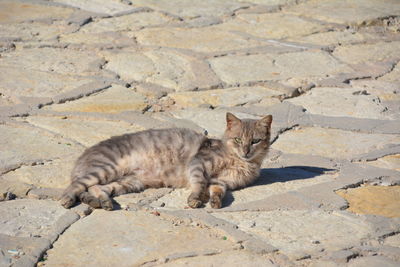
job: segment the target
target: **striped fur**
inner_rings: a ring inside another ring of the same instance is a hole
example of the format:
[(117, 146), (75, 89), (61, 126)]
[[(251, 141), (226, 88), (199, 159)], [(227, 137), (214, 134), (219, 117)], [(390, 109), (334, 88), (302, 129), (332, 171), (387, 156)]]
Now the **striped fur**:
[(112, 210), (113, 206), (110, 197), (133, 192), (139, 192), (147, 188), (171, 187), (176, 188), (190, 187), (192, 191), (188, 198), (188, 205), (193, 208), (197, 208), (210, 201), (212, 208), (220, 208), (226, 191), (244, 187), (253, 182), (258, 176), (261, 164), (267, 153), (269, 145), (272, 116), (267, 116), (259, 121), (253, 120), (240, 120), (231, 113), (227, 113), (227, 126), (223, 139), (210, 139), (203, 135), (188, 129), (154, 129), (110, 138), (88, 149), (79, 157), (73, 170), (71, 184), (64, 192), (60, 200), (61, 204), (67, 208), (72, 207), (78, 198), (92, 207)]

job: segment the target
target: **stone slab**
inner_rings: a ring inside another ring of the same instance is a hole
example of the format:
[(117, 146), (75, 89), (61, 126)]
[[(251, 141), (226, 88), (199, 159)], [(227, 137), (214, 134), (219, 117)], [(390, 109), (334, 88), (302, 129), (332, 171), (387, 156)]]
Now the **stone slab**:
[(201, 16), (216, 16), (229, 15), (234, 11), (240, 8), (248, 6), (248, 4), (244, 3), (239, 3), (236, 1), (230, 1), (224, 0), (220, 1), (206, 0), (202, 1), (190, 2), (182, 0), (137, 0), (133, 2), (134, 6), (147, 7), (159, 11), (166, 12), (170, 14), (184, 18), (195, 18)]
[(302, 36), (321, 31), (327, 27), (324, 25), (304, 19), (300, 17), (281, 13), (266, 13), (262, 14), (238, 14), (235, 19), (230, 20), (222, 24), (215, 26), (217, 28), (224, 31), (228, 31), (245, 33), (255, 37), (266, 39), (282, 39), (297, 36)]
[(123, 79), (127, 81), (136, 81), (152, 83), (165, 87), (174, 89), (178, 91), (184, 91), (196, 89), (203, 89), (217, 86), (220, 82), (215, 75), (209, 68), (207, 64), (199, 60), (173, 51), (161, 50), (149, 51), (141, 53), (133, 51), (127, 51), (116, 53), (104, 53), (108, 62), (105, 68), (118, 74)]
[(340, 196), (344, 198), (349, 202), (349, 206), (348, 210), (355, 213), (360, 214), (371, 214), (378, 215), (391, 218), (396, 217), (400, 217), (400, 207), (398, 204), (400, 201), (400, 186), (365, 186), (363, 187), (351, 188), (335, 192)]
[(103, 14), (111, 15), (111, 16), (115, 15), (119, 13), (127, 12), (135, 10), (135, 7), (122, 3), (121, 1), (115, 0), (104, 2), (100, 0), (53, 0), (56, 2), (60, 3), (81, 9), (86, 11)]
[(214, 107), (223, 106), (227, 107), (234, 106), (242, 105), (248, 103), (255, 103), (261, 100), (260, 99), (269, 97), (270, 98), (276, 96), (281, 95), (281, 92), (274, 90), (269, 89), (265, 87), (257, 86), (253, 87), (242, 87), (222, 89), (208, 90), (204, 91), (186, 92), (172, 93), (167, 96), (173, 100), (177, 106), (185, 108), (190, 107), (198, 107), (204, 105), (210, 105)]
[(390, 82), (392, 82), (398, 85), (400, 82), (400, 64), (396, 64), (392, 70), (392, 71), (386, 74), (379, 78), (377, 79), (380, 80)]
[[(135, 34), (138, 42), (142, 45), (147, 45), (188, 49), (198, 52), (207, 53), (220, 52), (233, 50), (246, 49), (267, 45), (267, 43), (243, 37), (237, 34), (215, 26), (210, 27), (194, 28), (167, 28), (163, 27), (159, 28), (149, 28), (142, 30)], [(230, 42), (226, 42), (226, 40), (230, 40)]]
[(92, 75), (99, 72), (102, 61), (100, 57), (96, 56), (96, 54), (92, 52), (71, 50), (67, 49), (47, 48), (40, 48), (38, 49), (28, 49), (20, 50), (3, 55), (0, 59), (0, 64), (5, 67), (17, 67), (29, 70), (36, 70), (44, 72), (64, 74), (65, 75)]
[(355, 31), (349, 30), (342, 31), (335, 31), (321, 32), (312, 34), (305, 36), (291, 37), (287, 39), (287, 40), (299, 43), (310, 44), (324, 46), (333, 46), (344, 45), (348, 44), (365, 42), (365, 41), (373, 39), (377, 39), (379, 38), (371, 34), (364, 33), (360, 33)]
[(54, 135), (46, 131), (37, 128), (31, 127), (21, 124), (8, 124), (4, 125), (0, 125), (0, 130), (2, 134), (0, 145), (2, 148), (2, 152), (0, 156), (0, 170), (3, 172), (7, 170), (12, 169), (22, 164), (31, 164), (38, 161), (42, 162), (46, 160), (55, 159), (68, 156), (69, 155), (76, 155), (82, 152), (82, 146), (77, 145), (69, 140)]
[(79, 32), (88, 34), (89, 33), (113, 32), (128, 31), (136, 31), (141, 29), (144, 27), (155, 26), (164, 24), (171, 20), (170, 18), (158, 12), (139, 12), (123, 16), (107, 18), (99, 18), (81, 28)]
[(71, 156), (46, 162), (32, 166), (23, 166), (13, 171), (7, 172), (6, 174), (2, 175), (1, 180), (11, 182), (15, 182), (17, 181), (22, 183), (31, 185), (35, 187), (58, 188), (65, 188), (69, 185), (70, 181), (70, 174), (72, 170), (73, 165), (79, 154)]
[[(143, 211), (132, 212), (126, 211), (117, 211), (109, 212), (101, 210), (96, 210), (90, 216), (86, 217), (74, 224), (53, 244), (53, 248), (47, 252), (48, 256), (44, 266), (56, 266), (60, 263), (71, 265), (111, 265), (117, 262), (121, 266), (132, 266), (160, 260), (179, 254), (193, 253), (197, 255), (210, 250), (218, 252), (231, 249), (234, 244), (230, 241), (222, 238), (205, 229), (182, 225), (175, 226), (169, 221), (165, 221), (159, 216)], [(83, 247), (79, 246), (82, 242), (87, 245)]]
[(61, 19), (69, 17), (75, 10), (68, 8), (45, 5), (41, 5), (36, 3), (19, 1), (2, 1), (0, 4), (0, 23), (17, 23), (26, 21), (37, 20), (42, 20)]
[(388, 155), (372, 161), (367, 161), (366, 164), (380, 168), (386, 168), (394, 170), (400, 171), (400, 154), (396, 154), (392, 155)]
[(0, 92), (6, 96), (29, 97), (50, 97), (67, 92), (84, 85), (92, 82), (93, 80), (89, 78), (68, 76), (56, 73), (44, 72), (36, 70), (30, 70), (13, 67), (8, 67), (0, 66)]
[(291, 211), (278, 210), (267, 212), (242, 212), (214, 213), (214, 216), (218, 217), (238, 225), (239, 229), (250, 234), (256, 235), (276, 247), (291, 259), (293, 260), (302, 258), (306, 256), (318, 254), (323, 249), (327, 251), (337, 250), (345, 248), (354, 244), (358, 244), (360, 239), (370, 237), (373, 233), (373, 229), (371, 225), (366, 222), (344, 212), (340, 211), (330, 212), (324, 212), (319, 210), (311, 211)]
[(358, 154), (362, 154), (374, 149), (382, 148), (384, 145), (392, 143), (398, 143), (400, 140), (400, 135), (371, 134), (359, 133), (335, 129), (331, 129), (315, 127), (305, 127), (289, 131), (281, 134), (276, 142), (272, 146), (272, 148), (289, 153), (318, 155), (319, 156), (345, 159)]
[(0, 202), (0, 208), (2, 216), (0, 220), (1, 227), (0, 230), (0, 234), (16, 237), (35, 237), (44, 238), (52, 242), (68, 227), (80, 217), (78, 215), (70, 210), (64, 209), (57, 201), (44, 200), (22, 199), (18, 200)]
[(355, 87), (350, 88), (320, 87), (318, 88), (314, 88), (308, 92), (298, 97), (286, 100), (287, 101), (297, 105), (303, 106), (309, 113), (327, 116), (344, 117), (366, 118), (373, 119), (391, 119), (391, 116), (385, 112), (387, 108), (381, 103), (378, 97), (367, 93), (362, 95), (364, 88)]
[(337, 47), (332, 54), (343, 62), (350, 64), (359, 64), (366, 63), (379, 62), (387, 60), (394, 61), (400, 59), (400, 52), (397, 48), (400, 44), (400, 42), (393, 41), (395, 42), (379, 42), (371, 44), (361, 44), (341, 46)]
[[(379, 18), (387, 17), (387, 16), (400, 14), (400, 6), (399, 2), (395, 0), (391, 0), (383, 2), (378, 0), (357, 0), (336, 2), (312, 0), (288, 8), (286, 11), (290, 13), (329, 22), (354, 25), (368, 24)], [(334, 8), (335, 12), (331, 12)]]
[(119, 113), (125, 111), (143, 111), (148, 105), (145, 97), (138, 93), (134, 92), (131, 88), (127, 88), (123, 86), (114, 84), (109, 88), (83, 98), (74, 101), (70, 101), (62, 104), (48, 106), (43, 109), (46, 110), (51, 110), (61, 112), (82, 112), (115, 113)]
[[(312, 78), (321, 78), (327, 75), (333, 76), (336, 74), (349, 72), (353, 71), (349, 67), (338, 61), (325, 52), (319, 51), (307, 51), (303, 52), (298, 52), (276, 55), (266, 54), (242, 56), (229, 56), (216, 58), (209, 60), (212, 68), (223, 81), (229, 84), (239, 84), (252, 81), (283, 80), (291, 78), (298, 78), (304, 80)], [(305, 64), (309, 67), (304, 68)]]
[(68, 116), (28, 116), (25, 120), (31, 124), (59, 134), (69, 139), (72, 139), (86, 147), (88, 147), (113, 136), (136, 132), (144, 129), (144, 128), (127, 122), (88, 117)]
[(348, 264), (349, 267), (362, 267), (366, 266), (371, 267), (379, 267), (381, 266), (394, 267), (398, 266), (399, 262), (394, 261), (386, 257), (380, 256), (365, 256), (367, 257), (363, 257), (352, 259)]

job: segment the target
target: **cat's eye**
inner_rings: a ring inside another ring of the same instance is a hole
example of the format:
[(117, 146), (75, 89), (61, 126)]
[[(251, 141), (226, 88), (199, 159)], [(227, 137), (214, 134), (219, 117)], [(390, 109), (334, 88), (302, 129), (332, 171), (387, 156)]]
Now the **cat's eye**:
[(234, 139), (237, 144), (241, 144), (242, 143), (242, 139), (238, 137), (235, 137)]
[(261, 139), (253, 139), (251, 143), (253, 145), (258, 143), (261, 142)]

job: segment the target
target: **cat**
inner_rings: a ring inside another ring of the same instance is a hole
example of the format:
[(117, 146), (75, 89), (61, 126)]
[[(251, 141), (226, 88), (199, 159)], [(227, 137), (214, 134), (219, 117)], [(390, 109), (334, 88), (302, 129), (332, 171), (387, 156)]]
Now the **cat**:
[(111, 197), (128, 193), (139, 192), (147, 188), (169, 187), (178, 188), (190, 187), (191, 192), (187, 200), (188, 206), (192, 208), (198, 208), (209, 202), (212, 208), (221, 208), (223, 198), (227, 190), (233, 190), (242, 188), (254, 182), (259, 175), (261, 163), (267, 154), (270, 144), (272, 116), (268, 115), (259, 120), (241, 119), (228, 112), (226, 116), (226, 129), (221, 139), (211, 139), (192, 130), (182, 128), (160, 129), (154, 129), (113, 137), (88, 148), (78, 159), (73, 170), (71, 183), (65, 190), (60, 199), (61, 204), (66, 208), (73, 206), (78, 198), (93, 207), (108, 210), (113, 210)]

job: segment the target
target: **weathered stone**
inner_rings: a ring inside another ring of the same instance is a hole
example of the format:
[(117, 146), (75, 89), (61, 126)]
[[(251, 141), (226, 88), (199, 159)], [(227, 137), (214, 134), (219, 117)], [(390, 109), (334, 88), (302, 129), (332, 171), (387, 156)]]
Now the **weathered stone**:
[(337, 175), (320, 175), (317, 173), (309, 172), (299, 168), (294, 167), (291, 168), (262, 169), (260, 177), (253, 185), (240, 190), (233, 191), (227, 197), (224, 204), (234, 207), (239, 204), (263, 199), (275, 195), (292, 191), (296, 191), (304, 187), (308, 187), (312, 185), (333, 181)]
[(386, 101), (395, 101), (400, 103), (400, 89), (397, 83), (393, 81), (386, 81), (381, 79), (379, 80), (355, 80), (350, 83), (353, 87), (362, 88), (361, 93), (371, 94), (371, 95), (379, 97), (379, 101), (383, 102), (384, 105)]
[(38, 71), (71, 75), (92, 75), (100, 71), (101, 59), (91, 52), (85, 52), (65, 49), (47, 48), (40, 48), (38, 49), (26, 49), (5, 54), (0, 59), (0, 65), (7, 67), (14, 67), (18, 66), (28, 70), (38, 70)]
[(264, 14), (240, 14), (236, 18), (214, 27), (224, 31), (232, 31), (241, 32), (265, 39), (280, 39), (297, 36), (302, 36), (321, 31), (326, 27), (318, 23), (305, 20), (299, 17), (280, 13), (268, 13)]
[(130, 81), (139, 81), (156, 84), (165, 87), (174, 89), (178, 91), (208, 88), (217, 86), (220, 82), (213, 72), (209, 68), (207, 64), (194, 58), (172, 51), (161, 50), (139, 53), (132, 51), (126, 51), (118, 53), (104, 53), (108, 61), (106, 68), (120, 75), (123, 80)]
[[(132, 207), (136, 207), (148, 205), (153, 202), (156, 201), (161, 198), (165, 195), (169, 194), (169, 193), (174, 190), (170, 188), (160, 188), (158, 189), (150, 188), (138, 193), (135, 193), (127, 194), (115, 197), (114, 200), (120, 205), (121, 209), (126, 209), (130, 210)], [(157, 207), (163, 206), (161, 202), (157, 202), (161, 205), (154, 205)]]
[(148, 105), (145, 97), (142, 95), (135, 92), (130, 88), (128, 88), (118, 85), (114, 85), (110, 88), (105, 90), (87, 97), (57, 105), (52, 105), (44, 108), (47, 110), (62, 111), (62, 112), (69, 111), (89, 112), (112, 113), (119, 113), (123, 111), (136, 110), (141, 111), (145, 109)]
[(72, 25), (64, 25), (48, 24), (37, 22), (30, 23), (6, 24), (0, 24), (0, 38), (12, 40), (29, 41), (44, 41), (53, 40), (55, 41), (57, 36), (63, 33), (72, 31), (76, 29), (76, 27)]
[(71, 211), (63, 208), (58, 202), (47, 200), (22, 199), (12, 201), (0, 202), (0, 208), (2, 216), (0, 220), (1, 227), (0, 230), (0, 234), (17, 237), (41, 237), (53, 241), (69, 226), (78, 219), (78, 215)]
[(391, 72), (388, 73), (377, 79), (383, 81), (392, 82), (396, 84), (399, 84), (400, 78), (400, 64), (396, 64), (396, 65)]
[(194, 257), (181, 257), (176, 259), (170, 260), (166, 263), (159, 266), (195, 266), (199, 267), (204, 266), (217, 266), (215, 265), (224, 266), (236, 266), (238, 267), (245, 266), (252, 267), (263, 266), (270, 267), (278, 265), (273, 264), (271, 259), (267, 257), (254, 254), (244, 251), (227, 251), (222, 253), (206, 255), (197, 255)]
[(90, 83), (92, 80), (85, 78), (80, 78), (45, 72), (33, 70), (28, 70), (12, 67), (0, 67), (0, 91), (2, 94), (21, 97), (30, 97), (34, 96), (43, 97), (51, 97), (58, 94), (69, 91), (83, 85)]
[(189, 92), (173, 93), (168, 95), (169, 98), (172, 98), (177, 106), (186, 108), (187, 107), (198, 107), (206, 104), (210, 105), (214, 107), (221, 106), (233, 106), (242, 105), (246, 103), (252, 103), (260, 101), (262, 98), (267, 97), (277, 96), (281, 94), (279, 91), (272, 90), (265, 87), (257, 86), (259, 87), (241, 87), (235, 88), (221, 89), (202, 91)]
[(38, 260), (45, 251), (50, 248), (51, 244), (50, 241), (44, 238), (32, 237), (19, 237), (11, 236), (0, 234), (0, 266), (18, 266), (35, 267)]
[[(301, 4), (290, 7), (285, 11), (287, 12), (302, 16), (309, 17), (320, 20), (337, 23), (348, 24), (354, 24), (359, 25), (372, 22), (376, 19), (393, 15), (400, 15), (400, 4), (395, 0), (391, 0), (383, 2), (379, 0), (358, 0), (337, 2), (312, 0)], [(335, 13), (331, 11), (335, 9)]]
[(106, 48), (122, 47), (131, 46), (135, 45), (135, 41), (131, 38), (122, 33), (112, 32), (95, 33), (85, 32), (86, 33), (80, 32), (76, 32), (68, 34), (64, 34), (60, 36), (59, 41), (62, 43), (67, 44), (81, 48), (83, 47), (89, 49), (93, 49), (93, 47)]
[(40, 162), (51, 159), (55, 159), (61, 157), (65, 157), (69, 155), (75, 155), (82, 151), (82, 147), (72, 143), (65, 139), (54, 135), (46, 131), (37, 128), (26, 126), (22, 124), (9, 124), (7, 125), (0, 125), (0, 130), (2, 134), (2, 137), (0, 141), (0, 145), (3, 151), (0, 156), (0, 171), (12, 169), (22, 164), (27, 163)]
[[(138, 42), (143, 45), (149, 45), (187, 49), (193, 50), (193, 51), (206, 53), (213, 52), (217, 52), (241, 49), (250, 48), (265, 45), (267, 44), (265, 42), (249, 39), (236, 34), (214, 26), (211, 27), (197, 28), (150, 28), (139, 31), (136, 35)], [(230, 42), (226, 42), (226, 40), (231, 40)]]
[(271, 146), (275, 149), (283, 151), (288, 153), (317, 155), (325, 157), (338, 158), (345, 159), (355, 155), (365, 153), (370, 150), (382, 148), (386, 143), (398, 143), (400, 140), (400, 135), (370, 134), (358, 133), (334, 129), (330, 129), (314, 127), (305, 127), (286, 132), (280, 135), (277, 141)]
[(73, 165), (79, 154), (71, 156), (46, 162), (32, 166), (23, 166), (13, 171), (11, 171), (3, 175), (1, 179), (11, 182), (12, 181), (19, 181), (19, 182), (32, 185), (36, 187), (61, 188), (65, 188), (69, 184), (70, 180), (70, 174), (72, 170)]
[(25, 120), (36, 126), (43, 128), (61, 135), (67, 138), (72, 139), (87, 147), (91, 146), (112, 136), (122, 135), (123, 134), (136, 132), (144, 129), (145, 128), (122, 121), (116, 121), (85, 117), (84, 118), (80, 117), (68, 116), (69, 117), (61, 116), (29, 116)]
[(57, 2), (75, 7), (91, 12), (110, 15), (112, 16), (117, 14), (120, 13), (127, 12), (135, 10), (135, 7), (127, 5), (121, 2), (122, 1), (115, 0), (104, 2), (100, 0), (55, 0), (55, 2)]
[(397, 235), (390, 236), (385, 239), (384, 244), (389, 246), (398, 247), (400, 248), (400, 236), (399, 234), (395, 234)]
[(249, 5), (244, 3), (239, 3), (235, 1), (229, 1), (225, 0), (216, 2), (212, 0), (208, 0), (192, 2), (185, 1), (179, 0), (136, 0), (132, 3), (136, 6), (147, 7), (160, 11), (165, 12), (172, 14), (176, 16), (188, 18), (193, 18), (201, 16), (220, 16), (231, 13), (236, 10)]
[(238, 0), (239, 2), (252, 3), (262, 5), (287, 5), (296, 3), (296, 1), (294, 0)]
[(379, 267), (383, 266), (388, 267), (397, 267), (399, 263), (392, 260), (388, 258), (381, 256), (367, 256), (365, 257), (360, 257), (353, 259), (349, 262), (347, 266), (352, 267), (362, 267), (366, 266), (371, 267)]
[(66, 18), (72, 14), (74, 10), (69, 8), (58, 7), (54, 6), (42, 5), (30, 2), (8, 1), (2, 1), (0, 4), (0, 23), (15, 23), (33, 20), (44, 20)]
[(161, 25), (169, 21), (170, 19), (161, 13), (157, 12), (140, 12), (118, 17), (106, 18), (97, 19), (97, 20), (86, 25), (80, 29), (80, 33), (97, 33), (115, 31), (113, 32), (126, 31), (131, 31), (138, 30), (144, 27)]
[(340, 60), (349, 64), (359, 64), (364, 63), (379, 62), (387, 60), (391, 60), (392, 61), (400, 59), (400, 52), (397, 46), (400, 46), (400, 42), (379, 42), (372, 44), (360, 44), (349, 46), (340, 46), (335, 49), (333, 53), (334, 56), (340, 59)]
[(323, 115), (327, 116), (348, 117), (379, 119), (390, 119), (391, 117), (385, 113), (386, 108), (380, 102), (378, 97), (371, 95), (367, 93), (363, 94), (363, 88), (341, 88), (323, 87), (321, 88), (314, 88), (305, 94), (298, 97), (286, 100), (294, 104), (302, 106), (310, 113)]
[[(187, 108), (189, 109), (180, 110), (172, 112), (173, 116), (179, 119), (185, 119), (193, 122), (207, 130), (208, 134), (212, 136), (216, 136), (221, 137), (225, 129), (226, 121), (226, 112), (230, 110), (221, 109), (207, 110), (199, 108)], [(261, 116), (259, 117), (251, 114), (235, 112), (235, 115), (242, 119), (261, 119)]]
[(386, 168), (394, 170), (400, 171), (400, 154), (396, 154), (394, 155), (390, 155), (382, 157), (373, 161), (368, 161), (365, 163), (379, 168)]
[[(358, 243), (360, 239), (368, 237), (372, 234), (372, 226), (354, 216), (349, 215), (345, 212), (323, 212), (319, 210), (311, 211), (288, 211), (278, 210), (269, 212), (240, 212), (214, 213), (214, 216), (218, 217), (238, 225), (239, 229), (246, 232), (259, 237), (276, 247), (293, 260), (301, 258), (308, 255), (315, 255), (323, 248), (329, 251), (339, 250)], [(317, 239), (320, 242), (312, 242)], [(249, 224), (250, 221), (255, 224)]]
[(30, 184), (24, 183), (17, 180), (7, 179), (2, 176), (0, 178), (0, 201), (3, 201), (7, 199), (7, 195), (11, 195), (22, 198), (26, 197), (29, 191), (34, 188), (34, 186)]
[[(170, 222), (148, 212), (136, 211), (138, 212), (117, 211), (111, 212), (96, 210), (89, 216), (72, 225), (53, 245), (52, 249), (47, 252), (48, 256), (46, 266), (53, 266), (61, 263), (75, 265), (90, 264), (110, 265), (118, 261), (121, 266), (139, 265), (148, 262), (156, 261), (181, 253), (191, 253), (200, 254), (204, 251), (216, 250), (220, 251), (232, 248), (232, 243), (219, 237), (204, 229), (185, 226), (175, 226)], [(87, 246), (79, 246), (83, 241)], [(124, 257), (124, 261), (119, 260)]]
[(349, 202), (349, 206), (348, 210), (355, 213), (362, 214), (372, 214), (379, 215), (387, 217), (400, 217), (400, 205), (397, 204), (400, 202), (400, 186), (392, 186), (388, 187), (382, 186), (365, 186), (363, 187), (351, 188), (344, 190), (340, 190), (336, 192), (338, 194)]
[[(304, 52), (298, 52), (276, 55), (267, 54), (242, 56), (229, 56), (216, 58), (209, 60), (213, 69), (224, 82), (231, 84), (243, 83), (253, 81), (278, 80), (282, 80), (295, 77), (304, 80), (307, 78), (316, 77), (322, 78), (326, 75), (333, 75), (344, 72), (351, 72), (350, 68), (339, 62), (328, 54), (321, 51), (308, 51)], [(309, 66), (306, 68), (303, 66)]]
[(287, 40), (299, 43), (304, 43), (324, 46), (335, 45), (342, 45), (346, 44), (359, 43), (375, 37), (364, 33), (355, 32), (355, 31), (346, 30), (344, 31), (332, 31), (317, 33), (305, 36), (294, 37), (287, 39)]
[(61, 197), (64, 190), (65, 189), (46, 188), (35, 188), (31, 190), (30, 190), (28, 194), (29, 199), (30, 198), (43, 200), (41, 199), (48, 199), (57, 200)]

